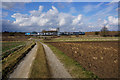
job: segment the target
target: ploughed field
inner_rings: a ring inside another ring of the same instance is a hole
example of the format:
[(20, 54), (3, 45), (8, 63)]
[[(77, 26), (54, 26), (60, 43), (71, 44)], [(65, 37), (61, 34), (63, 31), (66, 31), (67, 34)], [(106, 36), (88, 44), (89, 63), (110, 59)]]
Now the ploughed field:
[(118, 77), (118, 42), (116, 41), (99, 41), (93, 42), (94, 41), (90, 42), (47, 42), (50, 44), (56, 47), (66, 54), (67, 55), (75, 60), (80, 63), (80, 65), (84, 67), (86, 70), (90, 70), (92, 72), (100, 78), (114, 78)]
[[(31, 37), (28, 36), (2, 36), (2, 41), (26, 41)], [(4, 35), (4, 34), (3, 33), (3, 35)]]

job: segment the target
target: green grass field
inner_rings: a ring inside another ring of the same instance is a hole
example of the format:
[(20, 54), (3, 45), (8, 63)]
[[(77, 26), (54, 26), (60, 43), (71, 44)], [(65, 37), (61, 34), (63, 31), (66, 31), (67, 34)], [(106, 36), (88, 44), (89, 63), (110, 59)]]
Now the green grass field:
[(2, 42), (2, 52), (4, 52), (13, 48), (17, 47), (17, 46), (25, 44), (25, 42), (11, 42), (7, 41), (9, 42)]
[(63, 42), (76, 41), (115, 41), (119, 40), (119, 37), (70, 37), (72, 38), (68, 37), (57, 37), (59, 38), (55, 38), (48, 41), (49, 42)]

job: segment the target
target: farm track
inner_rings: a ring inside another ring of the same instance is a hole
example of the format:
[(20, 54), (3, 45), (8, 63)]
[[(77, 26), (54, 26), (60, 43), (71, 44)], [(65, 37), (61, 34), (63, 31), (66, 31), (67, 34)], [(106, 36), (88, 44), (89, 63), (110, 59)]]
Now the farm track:
[(46, 55), (46, 56), (48, 63), (51, 75), (52, 78), (73, 78), (71, 76), (64, 67), (63, 65), (57, 58), (50, 48), (45, 44), (41, 43), (43, 45)]
[[(51, 78), (73, 78), (71, 76), (64, 67), (62, 63), (59, 61), (50, 48), (46, 45), (42, 43), (43, 46), (46, 53), (46, 56), (48, 63), (50, 71)], [(23, 59), (16, 67), (14, 70), (9, 76), (10, 79), (15, 78), (29, 78), (32, 65), (33, 61), (35, 58), (38, 46), (36, 44), (32, 49)]]
[(37, 49), (37, 45), (36, 44), (33, 48), (26, 56), (20, 63), (14, 71), (14, 72), (10, 74), (9, 78), (28, 78), (29, 76), (30, 69), (32, 65), (33, 61), (35, 58)]

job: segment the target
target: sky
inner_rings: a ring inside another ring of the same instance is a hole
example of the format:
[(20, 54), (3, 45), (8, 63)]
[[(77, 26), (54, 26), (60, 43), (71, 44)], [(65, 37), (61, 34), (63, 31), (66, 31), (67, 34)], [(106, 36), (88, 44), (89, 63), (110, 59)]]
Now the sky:
[(118, 3), (116, 2), (2, 2), (2, 12), (0, 18), (1, 16), (2, 27), (2, 31), (22, 32), (30, 32), (35, 31), (39, 32), (43, 30), (48, 30), (59, 27), (61, 32), (66, 31), (66, 32), (69, 31), (69, 32), (78, 31), (88, 32), (95, 31), (99, 31), (101, 30), (103, 26), (105, 26), (111, 31), (117, 31), (118, 29), (118, 11), (120, 8), (118, 8)]

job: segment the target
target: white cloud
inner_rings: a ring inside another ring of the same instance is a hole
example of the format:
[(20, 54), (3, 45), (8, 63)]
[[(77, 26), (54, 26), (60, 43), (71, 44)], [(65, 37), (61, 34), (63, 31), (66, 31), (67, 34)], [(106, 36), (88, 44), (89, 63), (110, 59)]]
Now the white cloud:
[(110, 27), (107, 23), (106, 27), (109, 28)]
[(104, 24), (107, 24), (107, 20), (104, 20)]
[(108, 19), (110, 25), (117, 25), (118, 23), (118, 18), (112, 17), (114, 16), (109, 16)]
[(100, 31), (102, 28), (103, 27), (105, 26), (109, 29), (107, 30), (114, 31), (118, 30), (118, 18), (114, 16), (109, 16), (105, 19), (100, 19), (100, 18), (94, 22), (92, 23), (88, 23), (87, 25), (88, 27), (87, 28), (88, 32), (89, 30), (92, 31)]
[(75, 25), (79, 23), (80, 23), (80, 21), (82, 17), (82, 15), (78, 15), (73, 21), (72, 24)]
[(54, 15), (58, 13), (58, 11), (56, 7), (52, 6), (52, 9), (49, 9), (48, 13), (47, 11), (47, 14), (52, 15)]
[(91, 25), (93, 26), (87, 26), (91, 28), (95, 27), (96, 26)]
[(72, 30), (75, 30), (75, 27), (73, 27)]
[(56, 7), (52, 6), (52, 9), (50, 9), (46, 12), (42, 12), (43, 8), (43, 6), (39, 6), (39, 9), (37, 10), (30, 11), (30, 15), (18, 13), (16, 13), (11, 16), (12, 17), (16, 19), (17, 20), (13, 21), (13, 24), (16, 24), (22, 27), (31, 26), (33, 26), (33, 28), (38, 28), (36, 29), (40, 28), (44, 29), (45, 28), (52, 27), (56, 28), (57, 27), (61, 27), (63, 29), (68, 30), (72, 30), (72, 27), (74, 24), (75, 28), (79, 26), (80, 27), (83, 23), (81, 21), (82, 15), (80, 14), (77, 16), (72, 16), (71, 14), (59, 12)]
[(41, 26), (45, 26), (49, 20), (47, 19), (41, 19), (38, 21), (38, 25)]
[(63, 18), (61, 19), (60, 20), (59, 25), (61, 26), (65, 24), (65, 19)]
[(42, 14), (43, 6), (39, 6), (39, 9), (38, 10), (34, 10), (30, 11), (31, 15), (36, 16), (40, 16), (41, 12)]
[(108, 16), (108, 18), (103, 20), (102, 22), (102, 19), (98, 25), (100, 25), (100, 27), (106, 26), (108, 29), (109, 30), (118, 30), (118, 18), (116, 18), (113, 16)]
[[(60, 27), (60, 30), (63, 31), (96, 31), (96, 30), (100, 31), (101, 27), (104, 27), (102, 26), (107, 25), (110, 30), (114, 30), (118, 28), (116, 26), (118, 22), (118, 18), (114, 17), (114, 14), (113, 16), (109, 16), (113, 14), (108, 14), (109, 12), (113, 10), (114, 6), (110, 6), (97, 12), (97, 13), (89, 17), (87, 17), (81, 14), (76, 15), (78, 16), (73, 16), (72, 14), (68, 13), (59, 12), (57, 8), (54, 6), (50, 7), (52, 8), (45, 12), (43, 12), (43, 8), (44, 8), (43, 6), (39, 6), (38, 9), (39, 10), (35, 10), (29, 11), (30, 15), (26, 14), (16, 13), (11, 16), (11, 17), (15, 18), (15, 21), (12, 22), (12, 24), (19, 25), (18, 28), (20, 25), (20, 28), (26, 28), (26, 30), (34, 30), (39, 31), (45, 29), (45, 30), (51, 28), (55, 28)], [(98, 8), (100, 6), (104, 3), (100, 3), (102, 4), (97, 5)], [(92, 24), (89, 24), (90, 23)]]
[(17, 20), (12, 23), (14, 24), (18, 24), (20, 26), (27, 26), (31, 24), (29, 21), (29, 16), (26, 14), (24, 14), (16, 13), (11, 16), (12, 17), (16, 19)]
[(41, 12), (43, 10), (43, 6), (39, 6), (39, 11)]

